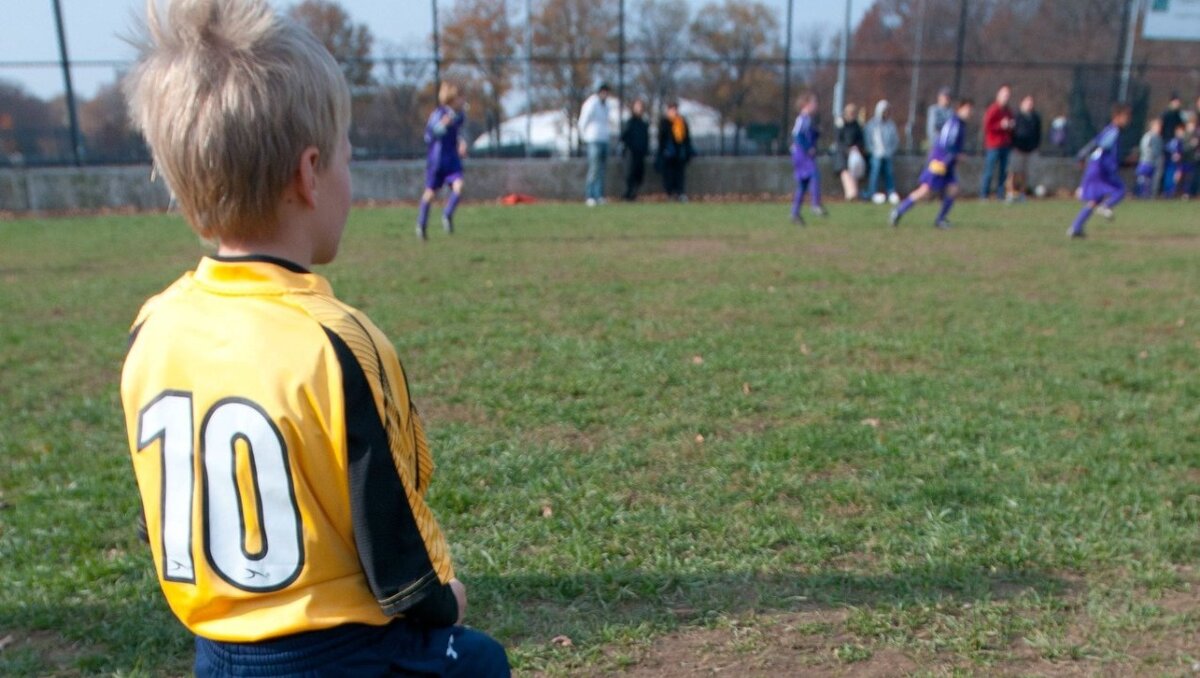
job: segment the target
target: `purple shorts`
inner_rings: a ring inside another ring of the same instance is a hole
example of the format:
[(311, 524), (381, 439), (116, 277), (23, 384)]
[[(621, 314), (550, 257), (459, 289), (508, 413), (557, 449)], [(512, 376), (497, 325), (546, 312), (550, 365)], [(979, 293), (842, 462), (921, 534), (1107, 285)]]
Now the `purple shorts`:
[(1082, 202), (1100, 202), (1115, 194), (1124, 193), (1125, 187), (1119, 178), (1097, 174), (1093, 175), (1086, 175), (1082, 184), (1081, 196)]
[(924, 184), (929, 186), (931, 191), (938, 193), (943, 193), (950, 185), (957, 185), (957, 180), (954, 166), (948, 167), (946, 173), (942, 175), (937, 175), (931, 172), (927, 165), (919, 177), (919, 183)]
[(463, 178), (463, 169), (460, 163), (456, 163), (452, 165), (434, 167), (434, 166), (427, 167), (425, 187), (428, 189), (436, 191), (440, 189), (444, 186), (453, 184), (454, 182)]
[(797, 182), (809, 179), (817, 172), (816, 164), (814, 159), (806, 155), (797, 156), (794, 154), (793, 159), (794, 177)]

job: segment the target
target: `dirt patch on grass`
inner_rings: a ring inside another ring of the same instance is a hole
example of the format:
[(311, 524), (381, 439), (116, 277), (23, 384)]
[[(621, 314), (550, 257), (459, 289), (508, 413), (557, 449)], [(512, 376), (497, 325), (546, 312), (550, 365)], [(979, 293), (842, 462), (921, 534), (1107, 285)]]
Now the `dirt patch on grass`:
[[(1196, 673), (1195, 658), (1200, 642), (1195, 619), (1200, 608), (1200, 588), (1194, 584), (1167, 591), (1152, 602), (1162, 613), (1143, 628), (1115, 632), (1092, 617), (1085, 589), (1070, 587), (1065, 623), (1055, 641), (1035, 643), (1022, 636), (1013, 638), (1005, 649), (984, 659), (918, 645), (905, 648), (847, 630), (851, 609), (815, 607), (798, 611), (760, 614), (723, 623), (718, 627), (684, 628), (646, 643), (618, 673), (634, 677), (747, 676), (832, 676), (863, 677), (949, 674), (957, 671), (996, 676), (1133, 676), (1188, 675)], [(1027, 587), (999, 584), (1000, 598), (1015, 599), (1028, 591)], [(599, 671), (584, 675), (606, 675), (617, 671)]]
[(663, 247), (663, 252), (669, 256), (692, 257), (715, 259), (728, 253), (733, 249), (728, 241), (714, 238), (690, 238), (667, 241)]
[(623, 671), (623, 675), (638, 677), (674, 677), (720, 675), (739, 676), (843, 676), (861, 678), (906, 675), (919, 669), (918, 663), (901, 651), (888, 647), (873, 648), (859, 644), (840, 630), (849, 614), (846, 610), (814, 610), (755, 618), (752, 625), (721, 628), (688, 629), (664, 636), (650, 644), (635, 665)]
[(75, 667), (78, 659), (91, 653), (90, 648), (77, 642), (70, 641), (57, 632), (48, 630), (20, 631), (8, 632), (0, 629), (0, 651), (5, 655), (14, 655), (19, 653), (30, 654), (37, 658), (43, 669), (51, 670), (55, 673), (66, 672)]

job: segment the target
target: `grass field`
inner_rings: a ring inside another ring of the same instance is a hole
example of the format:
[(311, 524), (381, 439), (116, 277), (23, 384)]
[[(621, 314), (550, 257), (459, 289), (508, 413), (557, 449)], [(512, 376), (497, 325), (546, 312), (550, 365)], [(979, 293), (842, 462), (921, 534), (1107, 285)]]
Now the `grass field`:
[[(925, 205), (894, 232), (879, 207), (834, 205), (832, 218), (792, 228), (782, 204), (467, 207), (451, 240), (439, 232), (423, 247), (411, 235), (412, 208), (355, 210), (338, 263), (323, 269), (342, 298), (368, 312), (397, 344), (440, 465), (430, 494), (471, 594), (470, 621), (505, 641), (520, 674), (749, 675), (1181, 675), (1196, 670), (1200, 646), (1200, 204), (1129, 204), (1111, 226), (1093, 222), (1091, 240), (1071, 243), (1063, 235), (1077, 204), (1049, 202), (1013, 207), (967, 203), (957, 208), (953, 232), (929, 229), (933, 208)], [(176, 216), (109, 216), (0, 222), (0, 675), (182, 674), (191, 662), (190, 640), (166, 609), (134, 529), (138, 507), (116, 390), (127, 328), (142, 300), (194, 265), (202, 249)]]

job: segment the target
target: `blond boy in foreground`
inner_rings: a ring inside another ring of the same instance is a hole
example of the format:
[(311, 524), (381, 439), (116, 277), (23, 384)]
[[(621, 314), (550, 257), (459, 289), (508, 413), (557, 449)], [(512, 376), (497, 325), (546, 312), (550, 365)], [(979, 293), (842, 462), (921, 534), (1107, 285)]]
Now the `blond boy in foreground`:
[(350, 205), (349, 92), (338, 65), (311, 34), (275, 13), (264, 0), (170, 0), (161, 15), (151, 0), (139, 61), (125, 84), (131, 111), (186, 219), (199, 235), (216, 243), (216, 253), (145, 304), (134, 324), (120, 386), (131, 450), (157, 575), (172, 611), (195, 636), (197, 676), (337, 676), (404, 675), (507, 676), (505, 649), (487, 635), (461, 626), (466, 607), (465, 589), (455, 576), (446, 540), (424, 500), (434, 466), (392, 344), (366, 316), (335, 299), (328, 281), (308, 269), (335, 258)]

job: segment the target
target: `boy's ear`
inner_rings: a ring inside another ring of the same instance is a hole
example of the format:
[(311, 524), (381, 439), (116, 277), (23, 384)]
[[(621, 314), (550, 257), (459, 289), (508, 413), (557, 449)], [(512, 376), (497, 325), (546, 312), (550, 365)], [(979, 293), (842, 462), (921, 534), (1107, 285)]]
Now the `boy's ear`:
[(309, 146), (302, 152), (299, 164), (293, 180), (293, 189), (302, 204), (310, 208), (315, 208), (318, 196), (316, 191), (318, 167), (320, 157), (318, 149), (314, 146)]

